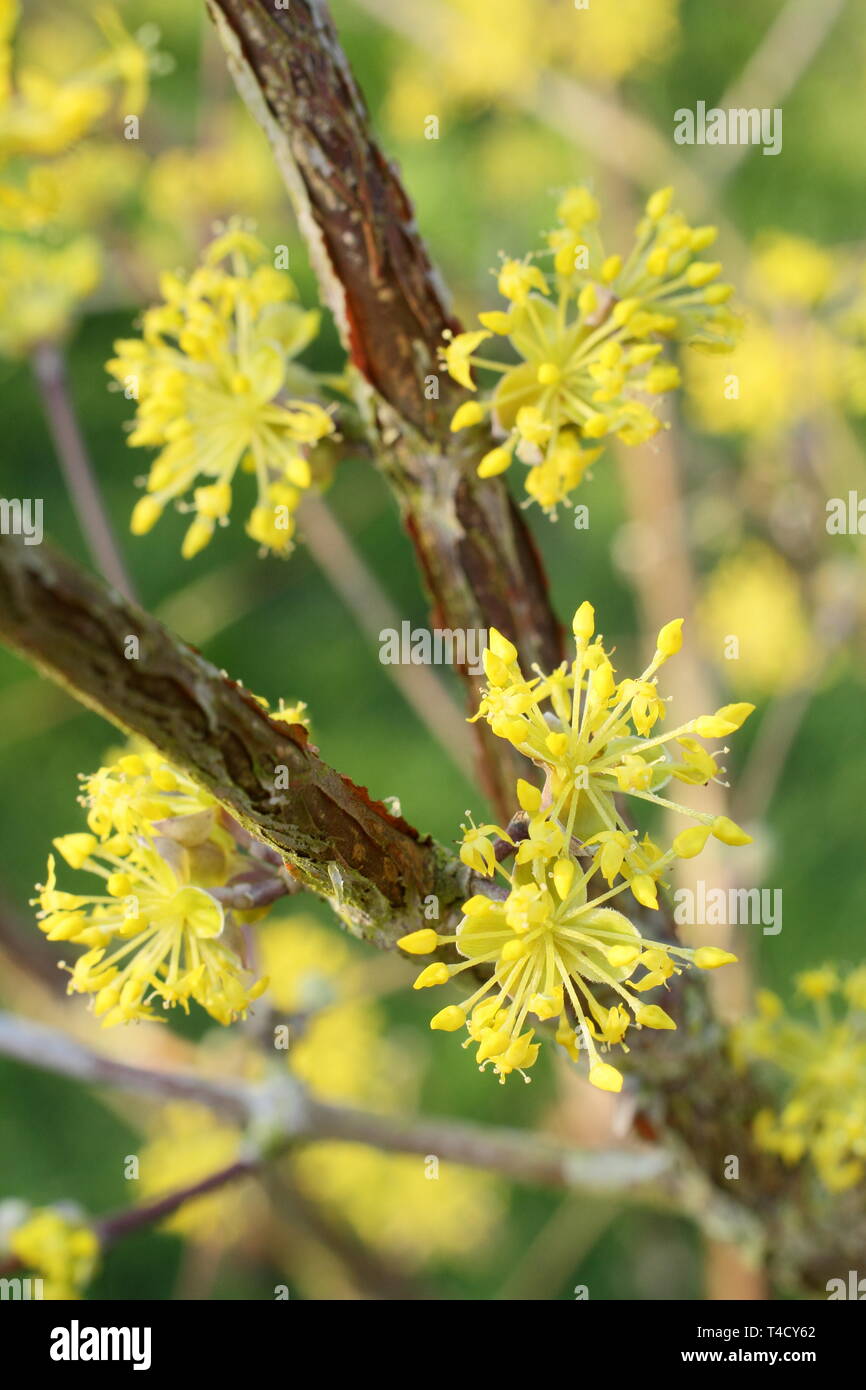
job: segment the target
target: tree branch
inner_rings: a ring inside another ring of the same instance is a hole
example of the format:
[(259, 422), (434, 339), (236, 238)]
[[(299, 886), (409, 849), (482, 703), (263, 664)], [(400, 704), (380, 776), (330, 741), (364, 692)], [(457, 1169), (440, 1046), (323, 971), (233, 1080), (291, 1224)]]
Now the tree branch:
[[(286, 10), (275, 10), (269, 0), (208, 0), (238, 89), (269, 138), (308, 244), (324, 300), (331, 308), (358, 378), (362, 410), (374, 452), (398, 499), (433, 606), (434, 625), (464, 632), (498, 627), (516, 642), (527, 670), (535, 661), (550, 667), (561, 659), (560, 630), (548, 600), (546, 579), (529, 533), (501, 480), (479, 481), (474, 467), (490, 440), (483, 430), (452, 435), (447, 424), (462, 393), (439, 367), (437, 353), (445, 329), (458, 329), (416, 227), (412, 207), (395, 170), (371, 136), (365, 104), (342, 53), (324, 0), (294, 0)], [(500, 817), (512, 814), (514, 774), (523, 762), (481, 724), (473, 726), (480, 743), (480, 775)], [(461, 668), (474, 711), (479, 691), (479, 676)]]
[(429, 924), (422, 909), (429, 894), (438, 898), (440, 924), (447, 922), (466, 895), (468, 875), (458, 862), (320, 760), (303, 727), (274, 721), (252, 696), (120, 594), (44, 545), (32, 548), (16, 537), (0, 537), (0, 639), (120, 729), (141, 735), (210, 791), (245, 829), (278, 852), (300, 882), (329, 901), (350, 930), (379, 946), (392, 946), (401, 934)]
[[(0, 1053), (24, 1064), (91, 1084), (109, 1085), (165, 1098), (194, 1100), (249, 1126), (251, 1145), (260, 1151), (243, 1156), (249, 1172), (264, 1159), (276, 1156), (299, 1141), (327, 1140), (364, 1144), (388, 1152), (425, 1156), (500, 1173), (517, 1181), (585, 1190), (589, 1193), (629, 1193), (636, 1200), (660, 1197), (657, 1185), (672, 1169), (672, 1159), (661, 1150), (649, 1147), (608, 1151), (579, 1151), (559, 1142), (508, 1129), (496, 1129), (444, 1119), (416, 1120), (376, 1114), (315, 1100), (290, 1072), (282, 1070), (259, 1084), (219, 1080), (191, 1073), (153, 1071), (120, 1064), (50, 1028), (0, 1012)], [(225, 1170), (227, 1181), (237, 1175), (235, 1163)], [(176, 1208), (169, 1205), (156, 1219)]]

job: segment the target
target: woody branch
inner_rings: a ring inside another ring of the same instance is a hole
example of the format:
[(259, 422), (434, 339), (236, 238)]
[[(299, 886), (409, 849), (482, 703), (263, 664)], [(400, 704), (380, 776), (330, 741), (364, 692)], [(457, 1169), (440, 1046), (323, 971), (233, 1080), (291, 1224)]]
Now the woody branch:
[(139, 734), (203, 785), (254, 838), (275, 849), (299, 883), (330, 901), (349, 930), (381, 947), (393, 946), (400, 935), (425, 925), (424, 902), (431, 894), (437, 899), (441, 922), (448, 923), (467, 890), (469, 877), (463, 866), (320, 759), (303, 726), (274, 721), (254, 698), (132, 602), (46, 546), (28, 547), (15, 537), (0, 537), (0, 639), (85, 704), (126, 732)]
[[(252, 836), (278, 852), (302, 884), (330, 901), (346, 927), (379, 947), (393, 947), (402, 934), (429, 924), (423, 909), (428, 894), (438, 897), (439, 926), (449, 930), (459, 918), (459, 904), (478, 886), (462, 865), (320, 760), (301, 727), (275, 722), (252, 696), (166, 630), (157, 620), (45, 545), (36, 548), (10, 537), (0, 539), (0, 639), (122, 730), (139, 734), (203, 785)], [(682, 975), (670, 992), (669, 1007), (679, 1026), (675, 1045), (669, 1033), (639, 1032), (628, 1061), (645, 1121), (661, 1142), (691, 1156), (681, 1173), (678, 1198), (725, 1188), (725, 1158), (733, 1153), (740, 1159), (740, 1178), (726, 1211), (750, 1210), (773, 1235), (774, 1252), (787, 1276), (818, 1288), (863, 1245), (864, 1217), (851, 1193), (832, 1200), (810, 1189), (800, 1170), (785, 1170), (774, 1157), (758, 1152), (750, 1137), (750, 1120), (765, 1098), (753, 1069), (736, 1075), (726, 1054), (724, 1033), (712, 1016), (701, 982)], [(366, 1142), (401, 1150), (400, 1123), (372, 1118), (362, 1126)], [(320, 1107), (316, 1110), (318, 1131), (336, 1138), (344, 1122)], [(288, 788), (276, 793), (274, 771), (279, 766), (289, 769)], [(212, 1091), (213, 1100), (230, 1108), (238, 1097)], [(127, 659), (128, 638), (137, 638), (139, 659)], [(185, 1094), (183, 1077), (164, 1082), (176, 1094)], [(8, 1054), (36, 1060), (40, 1054), (23, 1050)]]
[[(324, 301), (330, 306), (353, 367), (372, 449), (397, 498), (432, 602), (434, 624), (456, 630), (499, 628), (515, 642), (527, 667), (536, 662), (556, 665), (561, 655), (559, 626), (548, 601), (546, 580), (527, 528), (500, 480), (480, 482), (473, 467), (490, 443), (483, 431), (453, 436), (447, 424), (459, 398), (458, 389), (439, 368), (437, 354), (445, 329), (459, 329), (415, 224), (412, 206), (395, 170), (371, 136), (366, 107), (340, 47), (328, 10), (321, 0), (295, 0), (287, 10), (275, 10), (268, 0), (207, 0), (240, 93), (268, 135), (308, 245)], [(516, 755), (479, 724), (481, 780), (500, 817), (511, 814)], [(464, 668), (463, 675), (473, 709), (477, 701), (479, 677)]]

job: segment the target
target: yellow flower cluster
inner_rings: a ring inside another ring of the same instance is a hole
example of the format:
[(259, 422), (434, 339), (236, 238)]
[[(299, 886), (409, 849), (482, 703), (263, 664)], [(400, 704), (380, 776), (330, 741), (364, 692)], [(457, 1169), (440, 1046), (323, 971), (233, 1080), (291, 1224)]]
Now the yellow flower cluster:
[(154, 1006), (188, 1008), (192, 999), (223, 1025), (243, 1015), (266, 986), (245, 965), (233, 918), (212, 891), (228, 885), (251, 864), (229, 830), (217, 802), (153, 750), (141, 746), (124, 753), (83, 781), (89, 831), (63, 835), (52, 842), (67, 866), (103, 880), (100, 894), (58, 890), (54, 856), (49, 856), (47, 882), (38, 886), (39, 925), (51, 941), (69, 941), (87, 948), (70, 969), (69, 992), (93, 995), (93, 1010), (104, 1026), (157, 1017)]
[[(239, 468), (255, 475), (258, 497), (247, 524), (247, 534), (271, 551), (284, 554), (291, 550), (295, 511), (313, 476), (307, 451), (334, 430), (330, 414), (310, 398), (317, 386), (315, 377), (291, 360), (306, 347), (318, 332), (319, 314), (292, 302), (296, 292), (291, 279), (269, 264), (266, 247), (248, 231), (235, 224), (213, 240), (204, 253), (203, 264), (186, 279), (170, 274), (161, 276), (162, 303), (144, 312), (142, 338), (118, 341), (108, 371), (138, 403), (130, 446), (160, 448), (147, 480), (147, 491), (133, 510), (131, 526), (135, 535), (149, 532), (170, 500), (180, 499), (194, 487), (192, 507), (196, 514), (184, 538), (182, 554), (189, 559), (208, 545), (217, 523), (226, 524), (232, 504), (232, 483)], [(208, 482), (193, 487), (201, 475)]]
[(779, 1155), (789, 1166), (809, 1158), (825, 1187), (837, 1193), (862, 1182), (866, 1170), (866, 966), (860, 966), (844, 974), (829, 965), (802, 973), (796, 979), (797, 992), (812, 1004), (813, 1016), (808, 1020), (790, 1015), (777, 995), (765, 990), (759, 993), (757, 1015), (736, 1027), (732, 1040), (736, 1060), (766, 1060), (785, 1080), (785, 1099), (778, 1112), (764, 1108), (754, 1118), (754, 1135), (759, 1148)]
[[(672, 779), (696, 786), (715, 780), (725, 772), (703, 741), (721, 739), (736, 731), (755, 708), (749, 703), (730, 704), (659, 733), (654, 731), (665, 719), (666, 705), (658, 690), (657, 671), (681, 649), (682, 619), (673, 620), (660, 631), (652, 660), (638, 677), (619, 680), (600, 637), (593, 638), (596, 618), (591, 604), (583, 603), (574, 616), (575, 659), (548, 675), (541, 673), (527, 680), (520, 669), (514, 645), (493, 629), (484, 661), (488, 684), (475, 719), (483, 717), (496, 735), (506, 739), (546, 773), (544, 803), (554, 821), (564, 824), (568, 840), (574, 834), (588, 847), (595, 847), (594, 863), (610, 884), (618, 877), (626, 878), (636, 899), (649, 909), (658, 907), (654, 883), (674, 856), (689, 858), (699, 854), (711, 834), (730, 846), (750, 843), (750, 837), (729, 819), (695, 811), (659, 794)], [(616, 797), (621, 794), (681, 814), (699, 823), (679, 833), (665, 856), (650, 841), (639, 842), (617, 808)], [(521, 793), (523, 809), (534, 813), (540, 808), (529, 790)]]
[(76, 1300), (95, 1272), (99, 1254), (99, 1242), (94, 1230), (82, 1220), (55, 1208), (33, 1209), (8, 1237), (9, 1251), (20, 1260), (24, 1268), (43, 1280), (42, 1295), (46, 1300)]
[(8, 234), (0, 244), (0, 355), (24, 357), (41, 343), (60, 341), (67, 334), (80, 304), (94, 290), (102, 274), (102, 259), (97, 242), (88, 233), (105, 211), (113, 209), (131, 191), (129, 172), (138, 163), (135, 149), (118, 136), (102, 144), (92, 132), (111, 113), (115, 91), (119, 113), (140, 115), (147, 98), (149, 74), (161, 64), (152, 29), (131, 38), (112, 5), (100, 5), (94, 14), (102, 34), (101, 48), (75, 72), (61, 76), (31, 64), (15, 63), (13, 49), (20, 13), (16, 0), (0, 0), (0, 231)]
[[(608, 902), (628, 889), (645, 908), (658, 908), (657, 883), (672, 860), (697, 856), (711, 834), (728, 845), (748, 844), (750, 837), (729, 819), (695, 812), (659, 794), (671, 777), (696, 785), (716, 778), (722, 769), (701, 741), (725, 737), (739, 727), (754, 707), (744, 704), (727, 706), (659, 735), (652, 732), (666, 712), (655, 678), (659, 667), (681, 648), (681, 619), (662, 628), (652, 661), (638, 678), (619, 681), (595, 628), (594, 609), (584, 602), (574, 616), (575, 659), (551, 674), (524, 678), (514, 645), (494, 629), (483, 661), (489, 683), (477, 715), (546, 773), (543, 791), (521, 779), (516, 790), (527, 834), (515, 845), (506, 831), (493, 825), (466, 828), (460, 858), (475, 872), (490, 877), (498, 871), (508, 888), (504, 897), (476, 895), (463, 904), (463, 916), (454, 936), (441, 935), (431, 928), (412, 933), (398, 943), (411, 954), (426, 955), (453, 943), (464, 960), (455, 966), (436, 961), (420, 972), (415, 988), (439, 985), (483, 964), (493, 971), (464, 1006), (448, 1005), (433, 1018), (431, 1027), (453, 1032), (466, 1026), (482, 1067), (490, 1060), (502, 1079), (515, 1070), (523, 1072), (535, 1062), (540, 1048), (528, 1019), (557, 1020), (556, 1039), (576, 1059), (580, 1046), (589, 1054), (589, 1080), (600, 1089), (619, 1091), (623, 1076), (599, 1057), (599, 1046), (623, 1045), (629, 1027), (673, 1028), (677, 1025), (659, 1005), (644, 1003), (642, 994), (666, 982), (685, 963), (712, 969), (736, 958), (713, 946), (690, 950), (648, 938)], [(667, 852), (630, 828), (618, 809), (616, 797), (622, 793), (686, 815), (699, 823), (678, 833)], [(494, 836), (514, 847), (514, 865), (509, 873), (498, 863)], [(590, 882), (599, 873), (609, 889), (590, 898)], [(639, 965), (644, 973), (627, 987)], [(598, 998), (599, 986), (612, 1002)]]
[(772, 441), (799, 429), (803, 420), (832, 406), (856, 416), (866, 413), (866, 282), (861, 259), (826, 249), (805, 238), (778, 233), (765, 234), (754, 247), (748, 280), (750, 311), (742, 334), (725, 363), (693, 355), (685, 362), (685, 386), (689, 409), (698, 427), (711, 433), (746, 436), (760, 442)]
[[(318, 1099), (360, 1105), (372, 1110), (408, 1112), (415, 1103), (420, 1077), (417, 1057), (387, 1037), (383, 1012), (369, 996), (367, 969), (344, 938), (302, 913), (267, 923), (259, 934), (263, 965), (270, 979), (269, 997), (281, 1014), (306, 1016), (287, 1053), (287, 1064)], [(319, 1142), (308, 1145), (285, 1160), (287, 1176), (367, 1244), (414, 1267), (427, 1260), (465, 1253), (467, 1242), (488, 1243), (503, 1212), (500, 1186), (491, 1176), (445, 1165), (437, 1180), (426, 1176), (423, 1158), (384, 1153), (358, 1145)], [(162, 1113), (158, 1129), (141, 1156), (142, 1190), (148, 1199), (202, 1178), (233, 1160), (241, 1150), (243, 1135), (193, 1105), (172, 1105)], [(195, 1199), (170, 1218), (171, 1229), (201, 1240), (236, 1241), (256, 1222), (251, 1191), (236, 1188)], [(292, 1274), (302, 1279), (315, 1277), (307, 1259)], [(254, 1069), (262, 1064), (259, 1055), (248, 1062)]]
[[(571, 188), (559, 203), (557, 227), (547, 236), (553, 269), (546, 274), (534, 258), (504, 261), (498, 275), (498, 289), (511, 308), (479, 314), (480, 329), (450, 337), (442, 351), (442, 361), (455, 381), (475, 392), (474, 368), (500, 373), (499, 385), (486, 398), (467, 401), (454, 414), (451, 429), (458, 431), (489, 419), (500, 442), (480, 460), (478, 475), (489, 478), (508, 470), (515, 457), (529, 468), (524, 481), (529, 498), (554, 516), (602, 450), (599, 441), (613, 436), (629, 446), (644, 443), (663, 427), (653, 399), (680, 386), (678, 367), (660, 360), (664, 339), (678, 338), (693, 346), (725, 351), (733, 345), (736, 321), (725, 305), (732, 287), (718, 282), (721, 263), (698, 258), (715, 240), (715, 227), (691, 228), (680, 213), (671, 210), (672, 188), (653, 193), (636, 231), (636, 241), (628, 257), (606, 254), (597, 226), (600, 204), (585, 188)], [(506, 337), (521, 361), (515, 367), (477, 354), (479, 345), (495, 336)]]
[(80, 236), (61, 247), (54, 248), (18, 237), (0, 240), (0, 356), (15, 358), (25, 356), (40, 343), (62, 341), (79, 305), (98, 285), (101, 275), (101, 258), (97, 243), (89, 236)]
[[(793, 690), (806, 679), (813, 666), (814, 644), (798, 575), (778, 551), (754, 538), (719, 563), (705, 582), (698, 606), (697, 619), (706, 654), (733, 689), (772, 694)], [(730, 648), (732, 636), (737, 642), (736, 651)]]
[(401, 135), (418, 137), (426, 112), (478, 107), (478, 103), (508, 103), (532, 92), (546, 68), (575, 73), (595, 84), (610, 84), (638, 67), (656, 62), (670, 53), (677, 37), (679, 0), (595, 0), (580, 7), (568, 0), (502, 0), (494, 7), (486, 0), (445, 0), (437, 7), (435, 32), (440, 46), (423, 45), (423, 53), (417, 44), (394, 67), (387, 111)]
[(32, 66), (14, 67), (13, 47), (20, 16), (19, 0), (0, 0), (0, 162), (21, 156), (43, 158), (60, 154), (88, 134), (111, 107), (113, 90), (119, 86), (122, 91), (117, 105), (124, 114), (140, 114), (147, 101), (150, 70), (162, 62), (155, 50), (159, 35), (150, 26), (134, 38), (128, 34), (114, 5), (105, 3), (96, 8), (95, 17), (106, 47), (78, 72), (59, 80), (49, 72)]

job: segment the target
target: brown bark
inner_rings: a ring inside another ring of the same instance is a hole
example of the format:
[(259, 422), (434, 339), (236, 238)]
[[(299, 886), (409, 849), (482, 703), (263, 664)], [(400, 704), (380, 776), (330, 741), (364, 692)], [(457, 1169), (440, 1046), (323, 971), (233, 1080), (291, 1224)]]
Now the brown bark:
[[(270, 139), (310, 250), (324, 300), (331, 307), (358, 379), (363, 411), (374, 452), (396, 495), (432, 602), (433, 625), (454, 630), (499, 628), (516, 643), (525, 664), (556, 665), (561, 658), (560, 628), (549, 604), (545, 577), (529, 532), (501, 480), (480, 481), (474, 466), (490, 442), (482, 430), (453, 436), (448, 422), (463, 393), (439, 366), (437, 356), (444, 330), (459, 330), (416, 226), (413, 209), (393, 164), (386, 160), (371, 134), (365, 104), (341, 50), (326, 6), (318, 0), (294, 0), (286, 10), (275, 10), (269, 0), (209, 0), (239, 90)], [(481, 724), (475, 725), (481, 781), (499, 816), (507, 818), (514, 809), (514, 778), (526, 766)], [(477, 705), (479, 679), (463, 668), (471, 709)]]
[(443, 922), (466, 890), (466, 870), (388, 809), (322, 762), (302, 726), (274, 721), (253, 697), (121, 594), (45, 546), (29, 547), (16, 538), (0, 538), (0, 638), (95, 711), (125, 731), (139, 734), (202, 783), (252, 835), (277, 850), (300, 882), (326, 898), (352, 930), (376, 944), (392, 946), (401, 933), (427, 924), (422, 902), (429, 893), (438, 896)]

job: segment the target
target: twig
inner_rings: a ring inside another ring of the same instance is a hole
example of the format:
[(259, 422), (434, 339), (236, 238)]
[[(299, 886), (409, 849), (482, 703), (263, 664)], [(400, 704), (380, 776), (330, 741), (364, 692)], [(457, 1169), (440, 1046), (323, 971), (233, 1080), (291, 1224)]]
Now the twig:
[[(797, 84), (823, 44), (845, 8), (846, 0), (788, 0), (776, 16), (758, 46), (751, 55), (737, 78), (724, 92), (716, 104), (723, 109), (776, 108)], [(718, 189), (736, 170), (750, 151), (749, 144), (728, 144), (703, 153), (701, 175), (711, 188)]]
[[(449, 922), (466, 895), (467, 871), (460, 864), (319, 759), (303, 727), (274, 721), (254, 698), (162, 627), (155, 619), (46, 546), (28, 547), (18, 537), (0, 537), (0, 639), (72, 692), (81, 701), (127, 732), (136, 732), (208, 789), (239, 824), (278, 853), (301, 883), (331, 902), (345, 926), (374, 944), (391, 947), (401, 934), (427, 924), (423, 906), (431, 894), (438, 899), (440, 925)], [(131, 638), (138, 659), (128, 659)]]
[(101, 1245), (106, 1248), (141, 1229), (157, 1224), (171, 1215), (188, 1202), (256, 1173), (259, 1164), (255, 1159), (246, 1158), (237, 1160), (206, 1177), (145, 1204), (124, 1209), (104, 1217), (96, 1222), (96, 1229)]
[(135, 599), (134, 589), (125, 567), (96, 481), (69, 391), (64, 358), (59, 347), (47, 343), (36, 348), (31, 360), (48, 426), (72, 501), (93, 562), (111, 584), (129, 599)]
[(0, 899), (0, 949), (24, 972), (55, 996), (64, 993), (64, 979), (58, 970), (56, 957), (43, 936), (34, 936), (31, 924), (20, 921), (5, 899)]
[[(378, 651), (384, 630), (400, 631), (402, 618), (327, 504), (311, 494), (304, 501), (299, 518), (302, 537), (316, 562), (356, 620), (361, 631)], [(420, 720), (431, 733), (447, 756), (464, 776), (472, 760), (472, 746), (465, 718), (448, 690), (432, 671), (421, 665), (392, 664), (383, 667)]]
[[(260, 1145), (259, 1152), (243, 1160), (249, 1172), (264, 1158), (276, 1156), (295, 1142), (325, 1139), (366, 1144), (383, 1151), (424, 1156), (432, 1154), (445, 1161), (496, 1171), (524, 1182), (582, 1189), (594, 1193), (630, 1193), (636, 1200), (656, 1192), (654, 1185), (670, 1172), (672, 1160), (659, 1149), (580, 1151), (563, 1144), (511, 1130), (496, 1130), (444, 1119), (411, 1121), (314, 1100), (291, 1074), (283, 1071), (258, 1084), (218, 1080), (200, 1075), (148, 1070), (118, 1063), (48, 1027), (0, 1012), (0, 1053), (28, 1065), (91, 1084), (104, 1084), (157, 1096), (193, 1100), (250, 1125), (251, 1143)], [(234, 1164), (223, 1172), (236, 1176)]]
[(102, 1084), (152, 1095), (160, 1098), (196, 1101), (237, 1121), (243, 1120), (248, 1111), (248, 1093), (239, 1083), (179, 1072), (155, 1071), (128, 1065), (101, 1054), (59, 1031), (39, 1023), (0, 1011), (0, 1054), (24, 1064), (87, 1084)]

